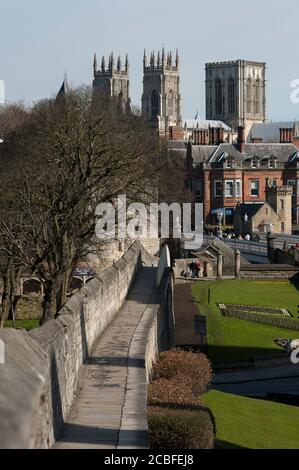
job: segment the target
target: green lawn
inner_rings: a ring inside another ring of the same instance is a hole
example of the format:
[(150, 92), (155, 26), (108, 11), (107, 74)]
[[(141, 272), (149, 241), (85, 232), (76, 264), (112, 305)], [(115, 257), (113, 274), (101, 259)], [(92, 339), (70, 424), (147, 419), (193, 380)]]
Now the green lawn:
[[(295, 319), (298, 317), (297, 308), (299, 301), (299, 292), (295, 285), (287, 281), (249, 281), (245, 280), (233, 281), (199, 282), (193, 285), (192, 292), (200, 312), (207, 317), (208, 343), (208, 354), (213, 362), (230, 362), (247, 360), (253, 358), (279, 355), (283, 351), (272, 342), (279, 337), (296, 339), (299, 335), (298, 331), (290, 330), (222, 316), (217, 305), (219, 303), (231, 303), (284, 308), (288, 309)], [(208, 288), (211, 288), (211, 304), (208, 306)]]
[[(16, 323), (16, 327), (25, 329), (29, 331), (39, 326), (39, 319), (31, 319), (27, 320), (17, 320)], [(5, 323), (5, 327), (10, 328), (14, 327), (12, 321), (6, 321)]]
[(297, 432), (295, 423), (299, 422), (299, 408), (282, 404), (232, 395), (212, 390), (203, 396), (203, 401), (211, 410), (216, 420), (216, 427), (217, 431), (216, 442), (216, 446), (220, 448), (238, 448), (261, 449), (299, 449), (299, 437)]

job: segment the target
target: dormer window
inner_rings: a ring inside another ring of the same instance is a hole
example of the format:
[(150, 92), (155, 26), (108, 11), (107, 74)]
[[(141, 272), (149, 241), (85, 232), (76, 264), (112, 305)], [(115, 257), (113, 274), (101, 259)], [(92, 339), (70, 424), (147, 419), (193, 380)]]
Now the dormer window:
[(235, 161), (230, 155), (226, 160), (226, 162), (225, 167), (229, 169), (232, 168), (236, 167), (235, 166)]
[(276, 168), (276, 159), (273, 157), (272, 156), (269, 160), (269, 168)]
[(298, 151), (294, 153), (290, 158), (289, 162), (292, 163), (298, 162), (299, 158), (299, 153)]
[(251, 167), (255, 169), (258, 168), (259, 168), (259, 162), (257, 158), (255, 157), (253, 157), (251, 161)]

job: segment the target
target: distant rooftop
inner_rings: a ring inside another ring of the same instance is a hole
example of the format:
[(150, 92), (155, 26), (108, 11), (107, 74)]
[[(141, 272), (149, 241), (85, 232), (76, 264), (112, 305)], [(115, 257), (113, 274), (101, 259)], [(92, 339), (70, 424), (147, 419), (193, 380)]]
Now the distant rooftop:
[(280, 128), (292, 128), (299, 125), (295, 120), (292, 121), (286, 121), (263, 123), (257, 123), (253, 125), (247, 138), (247, 142), (250, 143), (254, 139), (261, 139), (265, 143), (280, 143)]
[(187, 129), (197, 129), (195, 128), (202, 129), (207, 129), (210, 127), (218, 128), (222, 127), (224, 130), (229, 131), (232, 129), (227, 125), (221, 121), (215, 120), (192, 119), (183, 119), (183, 126), (185, 126), (186, 124)]

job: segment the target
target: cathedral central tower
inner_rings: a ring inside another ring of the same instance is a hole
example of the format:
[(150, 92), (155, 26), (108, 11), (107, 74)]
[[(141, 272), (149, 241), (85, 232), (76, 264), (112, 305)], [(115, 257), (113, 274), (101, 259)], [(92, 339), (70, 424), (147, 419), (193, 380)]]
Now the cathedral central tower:
[(166, 55), (163, 47), (162, 52), (158, 51), (156, 58), (154, 51), (151, 53), (150, 60), (147, 59), (146, 51), (144, 51), (144, 58), (143, 62), (144, 68), (143, 91), (142, 100), (142, 114), (147, 121), (155, 128), (159, 131), (160, 135), (166, 135), (170, 126), (181, 126), (181, 105), (179, 67), (179, 55), (177, 50), (174, 62), (171, 51)]

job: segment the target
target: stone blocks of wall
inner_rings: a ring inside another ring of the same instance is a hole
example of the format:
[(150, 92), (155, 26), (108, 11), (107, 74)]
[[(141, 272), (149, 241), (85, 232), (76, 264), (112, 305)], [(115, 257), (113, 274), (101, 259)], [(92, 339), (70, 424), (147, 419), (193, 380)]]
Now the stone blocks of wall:
[(288, 280), (293, 278), (298, 275), (298, 271), (282, 270), (284, 269), (278, 270), (271, 270), (271, 268), (270, 268), (266, 271), (259, 271), (251, 270), (241, 271), (240, 275), (241, 279), (256, 280), (268, 280), (266, 279), (274, 280), (278, 279), (283, 280)]
[(0, 338), (6, 345), (6, 363), (0, 366), (0, 448), (48, 448), (52, 446), (63, 422), (69, 413), (78, 384), (80, 367), (88, 357), (95, 341), (110, 323), (118, 312), (124, 301), (136, 274), (142, 263), (142, 248), (140, 242), (135, 242), (121, 260), (91, 281), (78, 293), (72, 297), (61, 311), (58, 318), (29, 333), (15, 330), (4, 330), (0, 332)]

